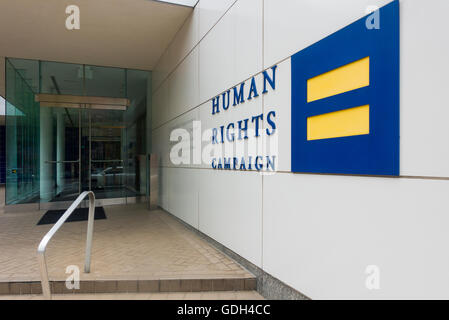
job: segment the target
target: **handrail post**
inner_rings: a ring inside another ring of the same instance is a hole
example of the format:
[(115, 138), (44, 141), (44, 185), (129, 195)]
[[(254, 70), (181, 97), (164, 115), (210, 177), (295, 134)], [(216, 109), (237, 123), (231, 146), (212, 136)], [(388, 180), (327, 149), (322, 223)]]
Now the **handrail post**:
[(89, 273), (90, 271), (91, 253), (94, 223), (95, 203), (95, 194), (91, 191), (85, 191), (78, 196), (78, 197), (54, 225), (45, 235), (39, 244), (37, 254), (41, 278), (42, 292), (45, 299), (51, 299), (51, 292), (49, 280), (45, 253), (47, 245), (53, 236), (59, 229), (67, 219), (71, 215), (81, 202), (88, 194), (89, 198), (89, 205), (88, 226), (86, 243), (85, 266), (85, 273)]
[(85, 265), (84, 269), (85, 273), (89, 273), (90, 271), (91, 255), (92, 244), (93, 232), (94, 225), (95, 207), (95, 196), (93, 192), (89, 192), (89, 209), (88, 222), (87, 235), (86, 244), (85, 261)]
[(50, 285), (48, 277), (48, 272), (46, 263), (45, 252), (41, 253), (38, 253), (38, 259), (41, 278), (42, 293), (45, 299), (50, 300), (51, 298), (51, 292)]

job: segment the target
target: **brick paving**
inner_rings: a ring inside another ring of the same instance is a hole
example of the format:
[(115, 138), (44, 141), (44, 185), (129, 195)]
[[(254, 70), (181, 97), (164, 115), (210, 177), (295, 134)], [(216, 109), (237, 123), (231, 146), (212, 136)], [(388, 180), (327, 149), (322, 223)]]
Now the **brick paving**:
[[(167, 213), (160, 210), (148, 211), (143, 204), (127, 205), (105, 206), (106, 220), (95, 220), (92, 256), (91, 273), (85, 274), (83, 270), (87, 221), (65, 223), (47, 246), (47, 262), (50, 281), (62, 281), (66, 279), (66, 267), (70, 265), (78, 265), (81, 271), (81, 280), (136, 280), (149, 279), (210, 279), (255, 278), (252, 274), (210, 245)], [(36, 254), (38, 244), (51, 225), (36, 225), (45, 211), (16, 213), (5, 213), (0, 208), (0, 282), (36, 281), (40, 280)]]

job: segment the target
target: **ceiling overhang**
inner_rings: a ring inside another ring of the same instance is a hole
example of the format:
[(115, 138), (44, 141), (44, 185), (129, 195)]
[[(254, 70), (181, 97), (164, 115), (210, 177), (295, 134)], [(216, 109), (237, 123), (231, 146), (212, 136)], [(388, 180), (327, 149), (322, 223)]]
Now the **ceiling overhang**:
[[(167, 2), (144, 0), (3, 0), (0, 3), (0, 35), (1, 41), (0, 56), (76, 63), (147, 70), (152, 70), (163, 53), (192, 10), (189, 6), (171, 4)], [(68, 30), (65, 25), (68, 15), (65, 8), (70, 5), (77, 5), (80, 10), (80, 30)]]
[(152, 1), (156, 1), (163, 2), (176, 5), (191, 7), (193, 8), (197, 4), (199, 0), (149, 0)]

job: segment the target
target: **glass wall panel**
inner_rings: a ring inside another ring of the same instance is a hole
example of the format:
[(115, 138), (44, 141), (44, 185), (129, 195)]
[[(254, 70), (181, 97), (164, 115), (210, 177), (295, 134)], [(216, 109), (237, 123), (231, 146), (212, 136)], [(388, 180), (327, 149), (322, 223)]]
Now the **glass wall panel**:
[(91, 190), (94, 190), (96, 197), (100, 199), (109, 198), (121, 198), (134, 195), (125, 186), (126, 175), (124, 169), (124, 157), (123, 148), (125, 128), (123, 122), (123, 117), (124, 111), (112, 110), (105, 111), (103, 110), (90, 110), (91, 127), (90, 142), (90, 164)]
[(24, 78), (22, 74), (17, 71), (7, 58), (6, 63), (6, 173), (6, 204), (28, 203), (38, 201), (39, 197), (39, 126), (40, 128), (39, 119), (40, 115), (38, 103), (35, 102), (34, 92)]
[(6, 158), (5, 137), (5, 102), (4, 98), (0, 95), (0, 184), (4, 184), (6, 179), (5, 172), (6, 174)]
[(39, 92), (39, 60), (19, 59), (8, 59), (9, 61), (15, 69), (22, 77), (28, 85), (33, 92), (35, 93)]
[(91, 96), (113, 97), (118, 98), (126, 98), (126, 79), (125, 75), (126, 71), (125, 69), (117, 68), (105, 67), (93, 66), (85, 65), (86, 95)]
[(40, 202), (66, 201), (73, 201), (78, 195), (80, 191), (79, 166), (79, 149), (78, 145), (79, 137), (79, 132), (80, 108), (44, 107), (40, 107), (41, 130), (40, 134), (41, 138), (40, 149), (41, 154), (40, 173)]
[(126, 187), (133, 191), (138, 195), (145, 195), (147, 183), (146, 176), (147, 167), (146, 154), (146, 134), (141, 134), (146, 132), (146, 120), (147, 91), (149, 72), (140, 70), (127, 70), (127, 97), (130, 101), (130, 105), (125, 114), (126, 131), (124, 148), (125, 147), (126, 160), (124, 168), (126, 175)]
[(77, 64), (54, 62), (42, 61), (40, 62), (41, 82), (40, 93), (74, 95), (84, 95), (83, 80), (83, 65)]
[[(6, 192), (7, 204), (38, 202), (73, 201), (81, 190), (93, 190), (99, 199), (133, 197), (147, 194), (147, 152), (146, 115), (151, 73), (146, 71), (55, 62), (18, 59), (8, 59), (6, 69), (6, 86), (7, 90), (6, 115), (7, 163)], [(97, 104), (93, 105), (86, 104), (64, 106), (48, 103), (42, 106), (34, 100), (37, 93), (120, 98), (128, 98), (131, 104), (124, 110), (117, 110), (107, 106), (99, 109)]]

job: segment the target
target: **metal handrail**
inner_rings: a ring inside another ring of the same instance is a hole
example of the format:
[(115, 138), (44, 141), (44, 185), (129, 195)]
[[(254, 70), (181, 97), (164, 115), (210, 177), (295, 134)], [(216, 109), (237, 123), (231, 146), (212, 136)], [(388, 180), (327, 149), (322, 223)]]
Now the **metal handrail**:
[(89, 207), (88, 222), (86, 246), (85, 261), (85, 266), (84, 270), (86, 274), (90, 272), (91, 253), (94, 221), (95, 201), (95, 194), (91, 191), (83, 191), (55, 224), (42, 239), (38, 247), (37, 253), (41, 277), (42, 291), (44, 298), (51, 299), (51, 294), (45, 253), (47, 245), (54, 235), (87, 195), (89, 196)]

